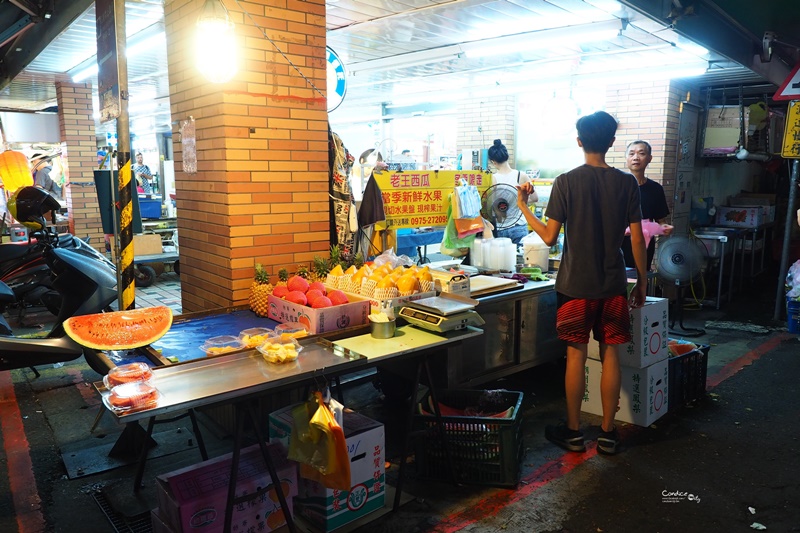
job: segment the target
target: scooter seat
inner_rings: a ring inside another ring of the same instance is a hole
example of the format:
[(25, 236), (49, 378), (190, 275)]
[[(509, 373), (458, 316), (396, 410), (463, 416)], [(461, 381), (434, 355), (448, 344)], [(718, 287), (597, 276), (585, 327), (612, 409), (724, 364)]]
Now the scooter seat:
[(4, 263), (8, 261), (15, 261), (22, 257), (26, 254), (31, 252), (32, 248), (26, 240), (25, 242), (15, 243), (8, 243), (0, 244), (0, 262)]
[(0, 303), (5, 304), (13, 303), (17, 299), (13, 291), (6, 283), (0, 282)]

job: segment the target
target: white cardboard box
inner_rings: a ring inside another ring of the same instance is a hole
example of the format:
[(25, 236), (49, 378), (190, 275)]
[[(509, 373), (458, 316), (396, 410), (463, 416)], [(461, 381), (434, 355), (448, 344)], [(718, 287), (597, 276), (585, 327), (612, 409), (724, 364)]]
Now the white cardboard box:
[[(632, 342), (618, 347), (620, 365), (638, 368), (643, 368), (668, 357), (667, 341), (668, 315), (668, 299), (662, 298), (647, 297), (644, 307), (631, 310), (630, 314)], [(588, 355), (590, 359), (599, 360), (599, 345), (591, 333), (588, 348)]]
[[(668, 360), (664, 359), (645, 368), (621, 367), (621, 387), (619, 409), (614, 419), (645, 427), (651, 425), (668, 411)], [(600, 361), (588, 359), (585, 368), (586, 388), (581, 411), (602, 416), (602, 405), (600, 391), (600, 379), (602, 368)]]
[(750, 207), (742, 206), (737, 207), (727, 206), (721, 206), (717, 208), (716, 219), (716, 224), (721, 226), (747, 228), (755, 228), (765, 223), (764, 216), (764, 211), (761, 206), (754, 206)]
[[(329, 532), (383, 507), (385, 503), (385, 436), (383, 424), (354, 412), (344, 411), (343, 426), (351, 463), (351, 491), (329, 489), (316, 482), (300, 477), (299, 482), (298, 493), (294, 500), (295, 515), (303, 516), (310, 523), (324, 532)], [(272, 443), (279, 442), (287, 448), (292, 428), (291, 413), (293, 405), (274, 412), (269, 415), (269, 437)]]

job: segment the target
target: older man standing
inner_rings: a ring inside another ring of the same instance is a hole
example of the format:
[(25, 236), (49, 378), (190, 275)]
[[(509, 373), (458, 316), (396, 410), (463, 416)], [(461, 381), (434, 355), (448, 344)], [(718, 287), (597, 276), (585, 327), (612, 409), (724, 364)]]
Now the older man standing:
[[(670, 212), (663, 187), (658, 183), (646, 177), (646, 168), (652, 160), (652, 148), (648, 142), (641, 140), (636, 140), (628, 144), (626, 156), (626, 164), (628, 169), (638, 181), (641, 201), (642, 220), (651, 220), (661, 224), (665, 235), (669, 235), (674, 227), (665, 223)], [(631, 246), (630, 236), (626, 236), (622, 246), (626, 267), (635, 268), (635, 264)], [(655, 239), (651, 238), (647, 249), (646, 270), (650, 270), (655, 251)]]

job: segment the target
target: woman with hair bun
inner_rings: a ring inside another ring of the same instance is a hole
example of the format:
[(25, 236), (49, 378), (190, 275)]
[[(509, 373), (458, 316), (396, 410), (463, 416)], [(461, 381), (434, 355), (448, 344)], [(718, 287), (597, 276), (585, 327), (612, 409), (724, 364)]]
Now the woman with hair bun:
[[(507, 149), (500, 139), (496, 139), (488, 150), (488, 158), (496, 170), (492, 177), (492, 185), (502, 183), (512, 186), (516, 192), (517, 186), (529, 182), (528, 176), (512, 168), (508, 161), (509, 157)], [(523, 216), (516, 221), (491, 221), (496, 224), (495, 237), (509, 237), (515, 245), (519, 244), (520, 240), (529, 233), (527, 222)], [(534, 191), (529, 197), (529, 202), (534, 203), (539, 199)]]

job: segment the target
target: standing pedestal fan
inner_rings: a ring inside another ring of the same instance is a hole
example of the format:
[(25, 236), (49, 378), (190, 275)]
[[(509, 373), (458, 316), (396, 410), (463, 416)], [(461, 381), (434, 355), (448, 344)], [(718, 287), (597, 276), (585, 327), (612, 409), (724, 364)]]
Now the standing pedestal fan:
[(701, 276), (704, 263), (704, 254), (696, 241), (684, 236), (677, 236), (673, 235), (659, 242), (657, 258), (657, 276), (664, 286), (674, 286), (677, 290), (677, 296), (673, 308), (675, 312), (670, 314), (670, 329), (674, 328), (677, 319), (680, 329), (670, 332), (670, 333), (687, 337), (703, 335), (705, 331), (700, 329), (686, 328), (683, 323), (683, 305), (685, 288)]

